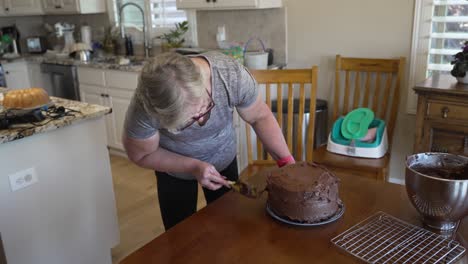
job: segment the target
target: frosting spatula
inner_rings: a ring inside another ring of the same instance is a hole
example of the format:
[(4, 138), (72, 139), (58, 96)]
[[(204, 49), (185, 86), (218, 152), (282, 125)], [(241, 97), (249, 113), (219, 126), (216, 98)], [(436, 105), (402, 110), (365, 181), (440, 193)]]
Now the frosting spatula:
[(259, 198), (261, 195), (265, 190), (261, 191), (258, 191), (256, 187), (245, 182), (239, 180), (237, 181), (228, 181), (234, 191), (239, 193), (249, 198)]

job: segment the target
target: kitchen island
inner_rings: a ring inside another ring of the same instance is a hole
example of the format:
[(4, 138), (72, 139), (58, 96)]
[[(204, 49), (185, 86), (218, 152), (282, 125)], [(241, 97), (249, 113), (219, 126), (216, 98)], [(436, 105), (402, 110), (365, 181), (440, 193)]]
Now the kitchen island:
[[(344, 174), (338, 175), (341, 180), (340, 185), (340, 196), (345, 206), (344, 215), (336, 221), (322, 226), (306, 227), (291, 226), (280, 222), (272, 218), (265, 210), (266, 200), (266, 193), (261, 199), (251, 199), (244, 197), (237, 193), (230, 192), (155, 239), (123, 260), (120, 264), (155, 263), (338, 263), (362, 263), (356, 258), (343, 252), (331, 243), (331, 239), (370, 216), (381, 211), (414, 225), (422, 226), (418, 213), (411, 205), (407, 197), (405, 186)], [(460, 223), (456, 239), (466, 247), (468, 238), (468, 217)], [(250, 178), (258, 187), (265, 183), (264, 173)], [(467, 255), (458, 263), (467, 263)], [(411, 254), (419, 252), (417, 247)]]
[(72, 264), (93, 263), (112, 263), (110, 249), (119, 242), (119, 232), (108, 150), (106, 146), (106, 138), (105, 115), (111, 112), (111, 108), (52, 97), (56, 110), (47, 112), (45, 121), (26, 124), (19, 124), (0, 131), (0, 230), (2, 242), (8, 264), (47, 263), (68, 263)]

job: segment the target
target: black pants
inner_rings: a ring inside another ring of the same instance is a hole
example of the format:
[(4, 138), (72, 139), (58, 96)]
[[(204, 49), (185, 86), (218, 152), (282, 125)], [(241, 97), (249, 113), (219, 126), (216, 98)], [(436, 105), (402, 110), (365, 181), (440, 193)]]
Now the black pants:
[[(185, 180), (177, 178), (163, 172), (155, 171), (157, 179), (157, 188), (160, 207), (163, 222), (166, 231), (175, 225), (196, 212), (198, 189), (198, 182), (195, 180)], [(208, 204), (214, 201), (230, 190), (224, 186), (215, 191), (203, 188), (205, 198)], [(238, 178), (237, 162), (235, 158), (226, 169), (220, 172), (221, 175), (226, 177), (232, 181), (236, 181)]]

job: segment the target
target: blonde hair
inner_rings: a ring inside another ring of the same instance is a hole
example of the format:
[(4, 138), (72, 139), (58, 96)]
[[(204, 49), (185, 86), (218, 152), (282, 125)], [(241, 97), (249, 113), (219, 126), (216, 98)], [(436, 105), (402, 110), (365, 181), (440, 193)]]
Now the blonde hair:
[(201, 99), (204, 94), (204, 84), (203, 77), (199, 69), (190, 58), (181, 55), (176, 53), (171, 52), (161, 54), (153, 58), (145, 64), (140, 75), (137, 89), (135, 95), (139, 101), (150, 114), (154, 114), (159, 120), (162, 127), (169, 129), (175, 129), (181, 126), (187, 118), (184, 107), (185, 105), (197, 103)]

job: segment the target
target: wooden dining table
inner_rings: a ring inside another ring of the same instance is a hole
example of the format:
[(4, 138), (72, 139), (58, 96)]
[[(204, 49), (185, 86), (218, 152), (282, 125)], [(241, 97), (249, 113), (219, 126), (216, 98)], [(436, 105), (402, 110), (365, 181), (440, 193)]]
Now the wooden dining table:
[[(358, 259), (337, 248), (330, 240), (336, 236), (363, 220), (380, 211), (417, 226), (422, 226), (420, 216), (411, 204), (407, 196), (405, 186), (344, 174), (340, 175), (340, 196), (345, 206), (345, 211), (341, 218), (329, 224), (311, 227), (304, 227), (288, 225), (273, 219), (266, 211), (266, 203), (267, 193), (258, 199), (251, 199), (234, 192), (230, 192), (150, 242), (124, 259), (120, 264), (165, 263), (359, 263)], [(468, 237), (468, 217), (461, 221), (455, 237), (466, 249)], [(247, 180), (260, 187), (265, 186), (265, 171)], [(468, 263), (466, 254), (459, 262)]]

